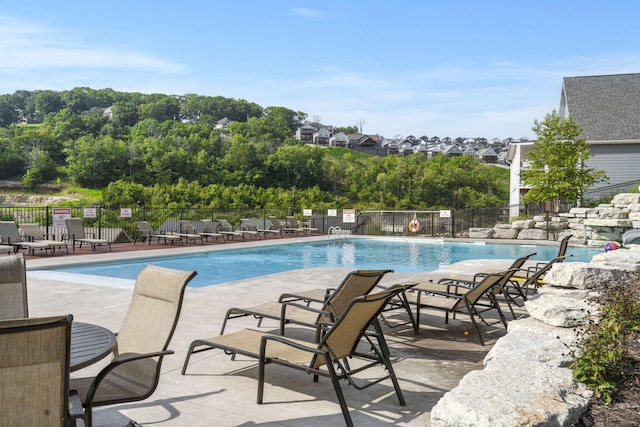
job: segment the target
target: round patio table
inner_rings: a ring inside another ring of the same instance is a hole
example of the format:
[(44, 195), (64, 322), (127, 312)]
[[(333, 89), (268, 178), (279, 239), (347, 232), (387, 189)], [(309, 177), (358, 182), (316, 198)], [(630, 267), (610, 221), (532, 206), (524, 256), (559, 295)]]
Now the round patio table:
[(71, 343), (70, 366), (70, 371), (75, 371), (88, 366), (100, 360), (112, 352), (116, 345), (116, 337), (114, 333), (103, 327), (92, 324), (74, 321), (72, 324)]

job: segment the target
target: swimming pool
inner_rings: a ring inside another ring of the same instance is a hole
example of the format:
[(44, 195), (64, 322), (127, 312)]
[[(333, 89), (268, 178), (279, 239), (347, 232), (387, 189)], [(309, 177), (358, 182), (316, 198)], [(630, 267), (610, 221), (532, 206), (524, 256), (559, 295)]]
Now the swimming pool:
[[(348, 239), (344, 240), (328, 240), (208, 252), (186, 255), (139, 260), (131, 262), (105, 263), (55, 269), (68, 273), (109, 277), (133, 280), (149, 262), (165, 267), (186, 270), (195, 270), (199, 274), (190, 282), (189, 287), (202, 287), (297, 269), (317, 267), (341, 267), (353, 269), (392, 269), (398, 272), (428, 272), (461, 261), (473, 259), (513, 259), (532, 253), (538, 253), (531, 260), (548, 260), (557, 256), (558, 246), (544, 246), (466, 243), (453, 243), (437, 241), (417, 241), (370, 239)], [(568, 253), (574, 254), (568, 261), (590, 261), (592, 256), (601, 251), (591, 249), (570, 247)]]

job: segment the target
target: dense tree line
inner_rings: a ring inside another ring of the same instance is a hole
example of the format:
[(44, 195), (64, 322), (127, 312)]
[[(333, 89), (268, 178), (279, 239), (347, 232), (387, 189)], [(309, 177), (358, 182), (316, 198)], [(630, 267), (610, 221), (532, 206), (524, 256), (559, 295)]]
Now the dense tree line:
[[(282, 107), (263, 107), (245, 100), (189, 94), (182, 96), (117, 92), (109, 89), (76, 88), (68, 91), (19, 91), (11, 95), (0, 95), (0, 179), (20, 177), (27, 187), (53, 179), (62, 168), (72, 181), (83, 187), (103, 189), (103, 202), (113, 206), (145, 205), (150, 206), (183, 205), (221, 207), (261, 206), (268, 207), (286, 206), (294, 194), (300, 205), (317, 209), (328, 207), (352, 207), (374, 209), (434, 209), (446, 207), (468, 207), (506, 205), (508, 172), (495, 166), (488, 166), (469, 156), (449, 158), (442, 155), (430, 160), (423, 155), (372, 157), (347, 148), (323, 148), (303, 145), (294, 139), (295, 130), (307, 120), (307, 114)], [(233, 122), (219, 129), (216, 123), (225, 117)], [(39, 124), (19, 124), (25, 121)]]

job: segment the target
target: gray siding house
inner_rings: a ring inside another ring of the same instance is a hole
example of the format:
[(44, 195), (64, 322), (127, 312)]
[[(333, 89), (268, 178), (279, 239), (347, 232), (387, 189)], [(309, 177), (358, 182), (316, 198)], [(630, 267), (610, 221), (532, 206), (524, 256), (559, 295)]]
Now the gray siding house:
[[(564, 77), (558, 114), (564, 117), (571, 117), (583, 129), (582, 136), (589, 142), (591, 157), (586, 163), (587, 167), (605, 171), (609, 179), (608, 183), (597, 183), (586, 196), (590, 198), (594, 198), (634, 186), (640, 179), (640, 73), (629, 74), (573, 77)], [(520, 183), (520, 171), (527, 166), (528, 154), (533, 148), (533, 142), (523, 141), (514, 141), (508, 146), (507, 161), (511, 164), (510, 193), (511, 217), (517, 216), (521, 197), (528, 190)]]

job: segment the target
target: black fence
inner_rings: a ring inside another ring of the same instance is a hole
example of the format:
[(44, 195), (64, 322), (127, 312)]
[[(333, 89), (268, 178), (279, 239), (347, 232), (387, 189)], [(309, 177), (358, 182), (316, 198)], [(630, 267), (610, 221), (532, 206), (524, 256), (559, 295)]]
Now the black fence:
[[(139, 237), (136, 221), (145, 220), (155, 229), (167, 233), (180, 231), (180, 220), (192, 220), (198, 232), (205, 231), (204, 226), (197, 221), (202, 219), (215, 220), (224, 218), (236, 227), (240, 226), (242, 218), (250, 218), (260, 227), (268, 228), (271, 224), (269, 217), (274, 216), (285, 222), (286, 216), (290, 214), (290, 208), (273, 209), (253, 208), (237, 209), (186, 208), (154, 208), (136, 207), (128, 209), (108, 209), (100, 206), (63, 208), (47, 206), (43, 207), (0, 207), (0, 220), (9, 220), (19, 223), (38, 223), (45, 233), (59, 240), (65, 238), (64, 217), (81, 217), (86, 232), (98, 238), (107, 239), (113, 242), (127, 242), (134, 241)], [(497, 224), (509, 222), (509, 206), (498, 208), (485, 208), (425, 211), (409, 210), (405, 211), (383, 210), (355, 212), (351, 215), (345, 215), (345, 211), (328, 214), (316, 214), (306, 217), (295, 215), (301, 220), (318, 229), (320, 234), (340, 234), (388, 236), (467, 237), (470, 228), (490, 228)], [(529, 205), (524, 212), (529, 216), (545, 214), (543, 206)]]

